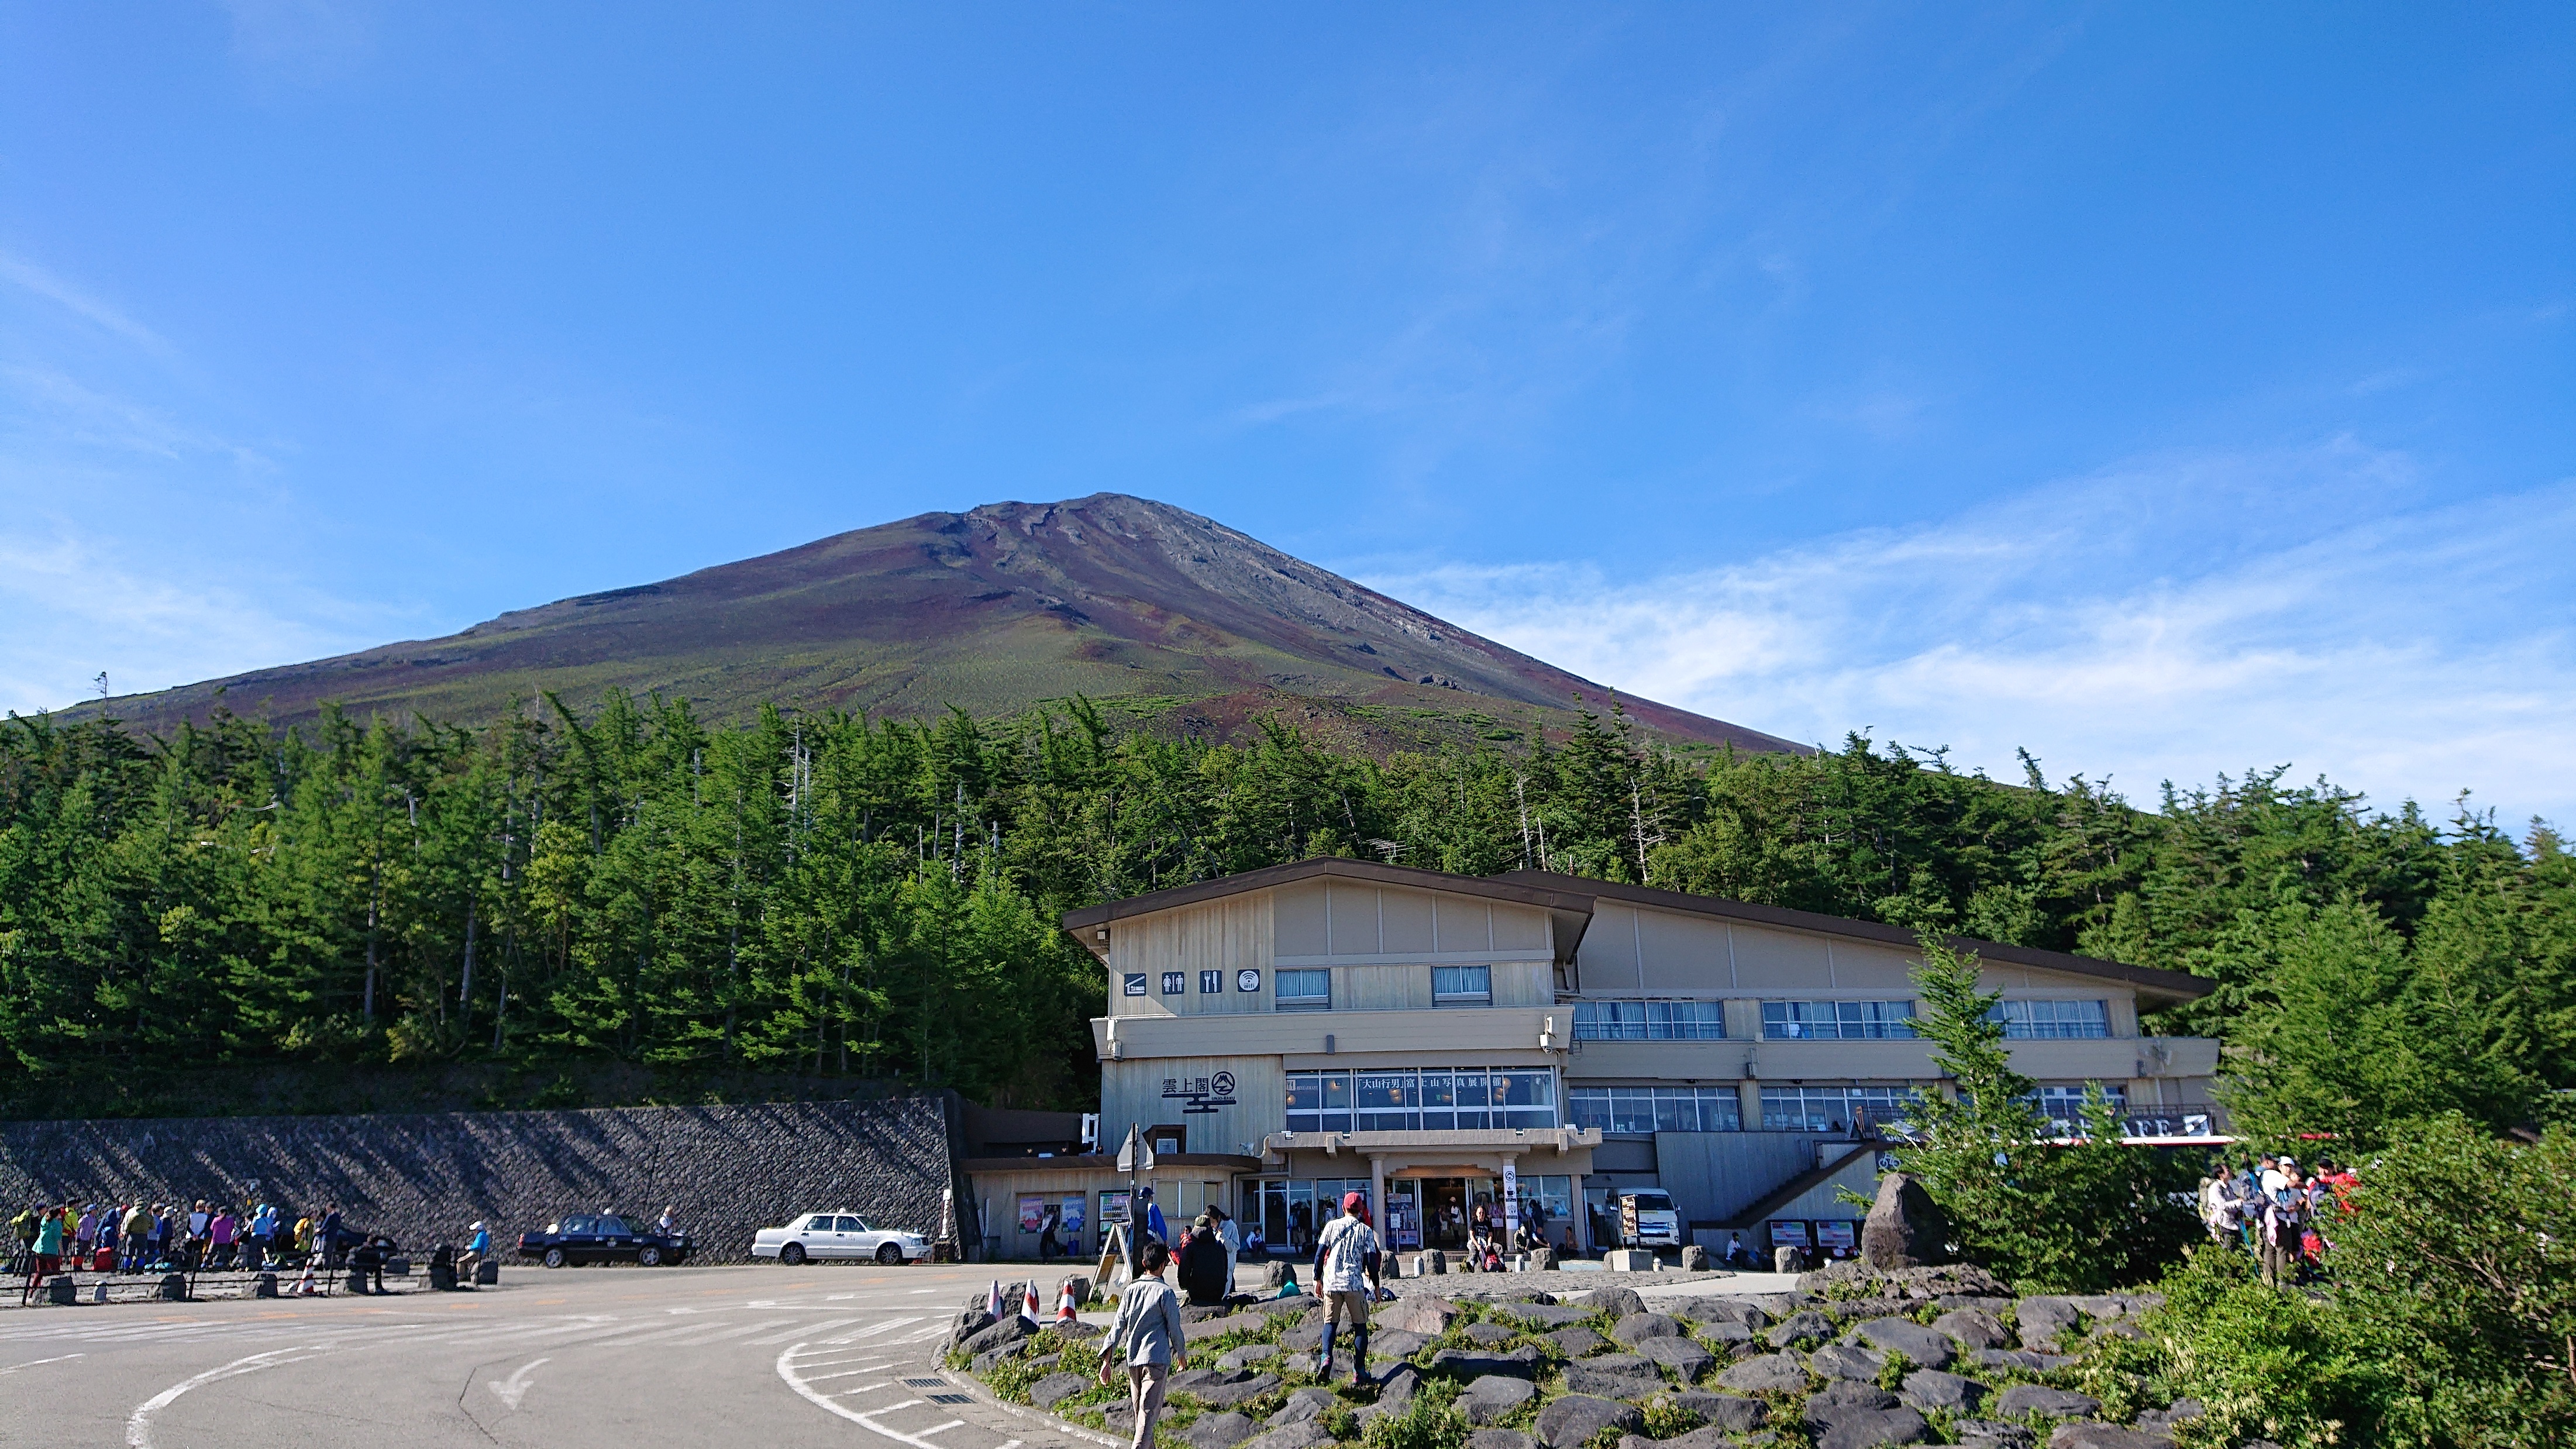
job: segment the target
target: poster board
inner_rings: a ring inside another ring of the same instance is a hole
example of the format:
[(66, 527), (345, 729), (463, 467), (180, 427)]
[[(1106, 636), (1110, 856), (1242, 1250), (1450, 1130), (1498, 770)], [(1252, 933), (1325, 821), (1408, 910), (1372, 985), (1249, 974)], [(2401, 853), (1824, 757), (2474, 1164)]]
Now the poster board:
[(1790, 1246), (1805, 1249), (1813, 1246), (1808, 1222), (1801, 1220), (1769, 1220), (1769, 1241), (1773, 1247)]
[(1839, 1248), (1849, 1251), (1856, 1245), (1856, 1223), (1849, 1220), (1817, 1221), (1814, 1226), (1817, 1247), (1827, 1250)]
[(1030, 1194), (1020, 1196), (1017, 1203), (1018, 1231), (1028, 1234), (1038, 1234), (1044, 1230), (1046, 1221), (1046, 1201), (1041, 1195)]

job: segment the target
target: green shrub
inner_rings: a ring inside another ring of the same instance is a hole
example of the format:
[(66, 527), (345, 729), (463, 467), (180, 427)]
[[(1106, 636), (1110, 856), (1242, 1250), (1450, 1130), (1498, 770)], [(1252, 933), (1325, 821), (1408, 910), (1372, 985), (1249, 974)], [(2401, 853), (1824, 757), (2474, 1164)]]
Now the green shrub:
[(2328, 1222), (2330, 1278), (2315, 1292), (2266, 1289), (2247, 1255), (2226, 1247), (2196, 1248), (2166, 1280), (2167, 1304), (2142, 1318), (2143, 1341), (2098, 1340), (2084, 1370), (2089, 1384), (2198, 1398), (2206, 1412), (2179, 1432), (2185, 1444), (2219, 1446), (2262, 1437), (2291, 1449), (2366, 1444), (2402, 1449), (2503, 1449), (2576, 1442), (2576, 1192), (2576, 1134), (2554, 1128), (2536, 1147), (2502, 1141), (2457, 1114), (2410, 1127), (2403, 1143), (2363, 1168), (2350, 1215)]
[(1890, 1392), (1896, 1391), (1902, 1387), (1905, 1377), (1916, 1366), (1904, 1353), (1889, 1349), (1875, 1380), (1880, 1389)]
[[(1369, 1449), (1462, 1449), (1470, 1430), (1466, 1421), (1443, 1405), (1432, 1402), (1426, 1397), (1416, 1397), (1400, 1414), (1382, 1414), (1368, 1423), (1362, 1439)], [(1336, 1429), (1336, 1438), (1350, 1437)]]
[(1646, 1437), (1658, 1440), (1673, 1438), (1699, 1427), (1705, 1421), (1699, 1413), (1669, 1397), (1659, 1395), (1647, 1403), (1643, 1410)]

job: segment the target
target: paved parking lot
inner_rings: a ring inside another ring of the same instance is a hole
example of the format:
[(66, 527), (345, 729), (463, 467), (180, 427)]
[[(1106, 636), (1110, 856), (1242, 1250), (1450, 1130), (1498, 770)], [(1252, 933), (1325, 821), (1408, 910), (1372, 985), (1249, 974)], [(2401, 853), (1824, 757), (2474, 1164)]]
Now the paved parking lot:
[(471, 1293), (318, 1300), (247, 1300), (42, 1307), (0, 1314), (0, 1390), (12, 1407), (0, 1441), (161, 1449), (225, 1449), (229, 1446), (467, 1446), (838, 1445), (900, 1443), (914, 1449), (1050, 1449), (1082, 1443), (1029, 1417), (976, 1400), (934, 1366), (939, 1343), (959, 1306), (993, 1274), (977, 1267), (766, 1266), (707, 1268), (505, 1268), (503, 1286)]

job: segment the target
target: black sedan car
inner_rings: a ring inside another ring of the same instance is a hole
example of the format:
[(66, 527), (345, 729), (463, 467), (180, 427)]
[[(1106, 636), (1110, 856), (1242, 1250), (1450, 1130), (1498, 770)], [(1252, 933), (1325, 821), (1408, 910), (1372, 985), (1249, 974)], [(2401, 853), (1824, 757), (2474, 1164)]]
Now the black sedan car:
[(540, 1260), (547, 1268), (611, 1261), (630, 1261), (645, 1266), (674, 1265), (686, 1260), (693, 1248), (686, 1234), (667, 1235), (631, 1227), (622, 1217), (612, 1214), (566, 1216), (538, 1231), (522, 1234), (517, 1249), (519, 1258)]

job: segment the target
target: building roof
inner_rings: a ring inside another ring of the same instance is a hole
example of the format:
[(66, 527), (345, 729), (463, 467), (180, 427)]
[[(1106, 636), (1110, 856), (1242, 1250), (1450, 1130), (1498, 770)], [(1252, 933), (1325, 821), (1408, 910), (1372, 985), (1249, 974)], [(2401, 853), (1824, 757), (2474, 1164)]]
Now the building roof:
[[(1900, 927), (1784, 908), (1531, 870), (1479, 877), (1333, 857), (1319, 857), (1165, 889), (1064, 914), (1061, 925), (1077, 936), (1114, 922), (1257, 890), (1321, 879), (1439, 891), (1544, 908), (1558, 918), (1559, 957), (1569, 959), (1600, 899), (1909, 948), (1917, 944), (1913, 933)], [(2214, 984), (2189, 974), (2144, 967), (2094, 957), (1952, 936), (1953, 948), (1971, 951), (1984, 960), (2121, 982), (2151, 995), (2178, 1001), (2206, 995)]]

